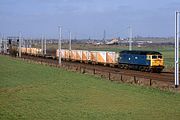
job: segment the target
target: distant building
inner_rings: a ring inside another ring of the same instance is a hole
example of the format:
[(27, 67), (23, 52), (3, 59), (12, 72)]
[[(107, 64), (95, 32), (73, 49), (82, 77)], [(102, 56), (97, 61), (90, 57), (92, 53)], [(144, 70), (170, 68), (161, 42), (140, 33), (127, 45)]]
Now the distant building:
[(112, 40), (105, 43), (107, 45), (112, 45), (120, 43), (119, 42), (119, 40), (115, 38), (113, 39)]

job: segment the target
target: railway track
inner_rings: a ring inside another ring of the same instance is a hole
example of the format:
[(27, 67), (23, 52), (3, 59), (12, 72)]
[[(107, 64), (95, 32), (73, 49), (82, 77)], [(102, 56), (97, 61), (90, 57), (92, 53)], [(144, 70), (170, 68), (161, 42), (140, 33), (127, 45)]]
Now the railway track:
[[(66, 61), (62, 61), (62, 64), (68, 66), (78, 66), (91, 69), (95, 69), (100, 71), (111, 72), (118, 74), (122, 74), (128, 76), (132, 76), (132, 77), (134, 76), (142, 78), (156, 80), (156, 81), (169, 82), (172, 84), (174, 83), (174, 74), (170, 72), (154, 73), (144, 72), (132, 70), (121, 69), (119, 68), (114, 68), (101, 65), (94, 65), (88, 64), (77, 62)], [(53, 64), (58, 65), (58, 60), (52, 59), (47, 59), (42, 57), (38, 57), (26, 55), (22, 55), (22, 58), (26, 59), (30, 59), (36, 61), (49, 63)]]

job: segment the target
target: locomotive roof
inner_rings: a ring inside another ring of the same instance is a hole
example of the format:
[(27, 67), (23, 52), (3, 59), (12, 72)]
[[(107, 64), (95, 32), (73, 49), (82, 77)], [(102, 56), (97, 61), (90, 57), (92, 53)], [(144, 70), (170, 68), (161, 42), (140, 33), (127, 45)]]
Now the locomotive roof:
[(137, 54), (142, 55), (153, 54), (157, 54), (155, 55), (159, 54), (157, 55), (163, 55), (159, 52), (155, 51), (147, 51), (133, 50), (131, 51), (127, 50), (123, 50), (125, 51), (121, 51), (120, 54), (124, 53), (129, 54)]

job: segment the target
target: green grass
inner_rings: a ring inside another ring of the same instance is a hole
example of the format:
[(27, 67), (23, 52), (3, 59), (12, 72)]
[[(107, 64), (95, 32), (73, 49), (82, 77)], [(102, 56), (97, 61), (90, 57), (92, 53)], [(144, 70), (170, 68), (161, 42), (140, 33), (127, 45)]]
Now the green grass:
[(52, 120), (82, 120), (86, 119), (93, 120), (112, 120), (114, 119), (121, 120), (180, 120), (180, 95), (176, 93), (165, 92), (160, 90), (147, 88), (143, 87), (130, 85), (114, 83), (104, 79), (99, 78), (89, 75), (85, 75), (73, 72), (69, 72), (61, 69), (48, 67), (48, 66), (39, 65), (16, 60), (12, 60), (12, 58), (0, 56), (0, 120), (43, 120), (47, 119)]

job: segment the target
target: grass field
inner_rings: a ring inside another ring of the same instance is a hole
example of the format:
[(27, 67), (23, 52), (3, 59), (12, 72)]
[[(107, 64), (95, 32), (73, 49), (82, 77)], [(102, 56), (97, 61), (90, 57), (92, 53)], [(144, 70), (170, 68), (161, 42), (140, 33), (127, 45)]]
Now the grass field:
[(40, 65), (34, 64), (12, 59), (8, 57), (0, 56), (0, 120), (47, 120), (45, 119), (53, 120), (82, 120), (86, 119), (93, 120), (115, 120), (113, 119), (122, 120), (180, 120), (180, 94), (167, 92), (154, 89), (131, 85), (119, 84), (103, 79), (89, 75), (84, 75), (79, 73), (71, 72), (66, 71), (61, 69)]

